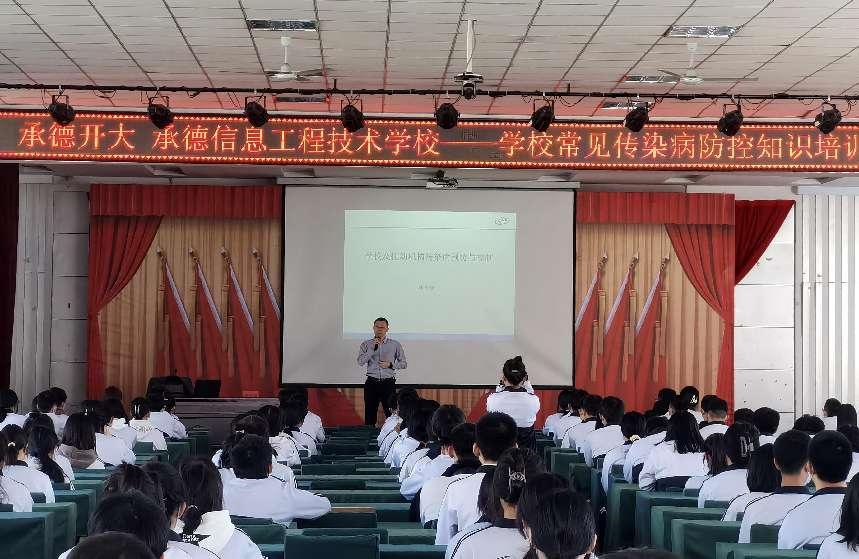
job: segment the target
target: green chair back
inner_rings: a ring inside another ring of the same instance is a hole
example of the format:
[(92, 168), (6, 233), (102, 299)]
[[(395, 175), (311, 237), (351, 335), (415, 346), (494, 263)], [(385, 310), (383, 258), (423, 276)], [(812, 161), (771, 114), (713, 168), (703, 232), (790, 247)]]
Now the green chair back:
[(383, 528), (309, 528), (303, 530), (303, 535), (316, 537), (325, 536), (345, 536), (368, 535), (377, 535), (381, 544), (385, 544), (389, 543), (389, 533), (387, 529)]
[[(358, 479), (322, 479), (318, 480), (312, 480), (310, 483), (310, 490), (363, 490), (367, 489), (367, 484), (364, 480)], [(400, 486), (398, 484), (396, 488)]]
[(750, 539), (751, 543), (771, 543), (776, 544), (778, 541), (778, 533), (781, 526), (775, 525), (767, 525), (755, 524), (751, 526), (750, 535)]
[(355, 475), (357, 472), (357, 464), (303, 464), (301, 467), (301, 475)]
[(155, 452), (154, 443), (150, 442), (136, 442), (133, 448), (134, 454), (151, 454)]
[(379, 559), (379, 535), (373, 534), (371, 535), (337, 536), (320, 536), (288, 535), (286, 538), (284, 552), (285, 557), (311, 557), (315, 559)]
[(296, 519), (297, 527), (302, 529), (315, 528), (374, 528), (378, 527), (377, 512), (330, 512), (318, 518), (314, 519)]
[(245, 524), (236, 527), (242, 531), (257, 545), (266, 544), (283, 544), (286, 534), (286, 530), (285, 526), (275, 523), (267, 524)]
[(249, 517), (234, 515), (230, 515), (231, 520), (234, 525), (237, 526), (264, 525), (270, 524), (274, 523), (272, 519), (260, 518)]
[(20, 558), (33, 559), (48, 559), (52, 558), (55, 543), (53, 525), (49, 513), (41, 512), (24, 513), (2, 512), (0, 518), (0, 556), (4, 559)]
[(44, 493), (31, 493), (31, 497), (32, 497), (34, 503), (46, 503), (46, 497)]

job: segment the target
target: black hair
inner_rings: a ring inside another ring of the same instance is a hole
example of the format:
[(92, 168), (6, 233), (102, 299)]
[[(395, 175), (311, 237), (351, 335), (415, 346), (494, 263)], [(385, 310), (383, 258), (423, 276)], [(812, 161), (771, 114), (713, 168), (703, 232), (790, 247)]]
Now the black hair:
[(666, 434), (665, 441), (673, 441), (677, 452), (681, 454), (703, 452), (706, 450), (705, 445), (694, 416), (687, 411), (677, 411), (670, 417)]
[(677, 396), (677, 392), (672, 388), (665, 387), (659, 390), (657, 397), (656, 402), (664, 402), (666, 405), (673, 401), (676, 396)]
[(527, 481), (536, 475), (545, 472), (542, 462), (538, 454), (528, 448), (513, 448), (506, 451), (499, 459), (493, 474), (484, 476), (478, 498), (478, 510), (491, 521), (501, 520), (504, 516), (500, 500), (517, 506)]
[(164, 509), (169, 519), (178, 514), (183, 504), (187, 503), (187, 492), (182, 478), (176, 468), (167, 462), (147, 462), (142, 468), (144, 472), (150, 476), (159, 486), (162, 492)]
[(430, 430), (432, 439), (444, 445), (449, 445), (451, 441), (451, 432), (456, 426), (465, 422), (465, 417), (463, 411), (458, 407), (454, 405), (441, 405), (433, 414), (430, 423)]
[(236, 477), (242, 479), (263, 479), (269, 477), (272, 457), (272, 448), (267, 439), (257, 435), (248, 434), (241, 438), (235, 446), (230, 450), (230, 461)]
[(37, 427), (48, 429), (56, 434), (55, 426), (51, 418), (44, 414), (36, 412), (28, 414), (27, 418), (24, 423), (23, 428), (27, 434)]
[(104, 486), (104, 494), (125, 493), (132, 491), (138, 491), (145, 495), (160, 506), (162, 506), (164, 496), (161, 488), (157, 480), (151, 476), (139, 466), (123, 463), (115, 469), (105, 481)]
[[(271, 456), (275, 456), (275, 452), (269, 443), (269, 436), (268, 425), (264, 419), (253, 413), (248, 413), (237, 416), (231, 424), (231, 435), (225, 440), (220, 457), (220, 468), (232, 468), (231, 450), (247, 435), (255, 435), (263, 438), (269, 446)], [(284, 414), (285, 419), (288, 416)]]
[(138, 538), (130, 534), (115, 532), (106, 532), (101, 534), (89, 536), (81, 540), (68, 554), (68, 559), (161, 559), (153, 554), (152, 550)]
[(309, 401), (309, 395), (308, 390), (305, 386), (299, 385), (291, 385), (280, 389), (278, 397), (280, 406), (283, 407), (288, 401), (296, 400), (307, 404)]
[(780, 422), (780, 415), (778, 411), (768, 407), (762, 407), (755, 410), (753, 418), (753, 423), (760, 433), (762, 435), (766, 435), (770, 436), (775, 434), (778, 429)]
[(419, 405), (421, 399), (415, 390), (405, 391), (409, 389), (403, 389), (398, 395), (398, 415), (402, 418), (401, 425), (401, 429), (407, 429), (414, 409)]
[(717, 400), (719, 400), (719, 397), (713, 394), (706, 394), (701, 399), (701, 411), (706, 413), (711, 411), (713, 403)]
[(569, 410), (577, 414), (582, 406), (583, 399), (588, 396), (588, 392), (582, 389), (572, 389), (573, 394), (569, 406)]
[(135, 490), (124, 493), (107, 494), (103, 497), (89, 521), (88, 532), (90, 536), (111, 532), (121, 532), (134, 535), (144, 543), (156, 558), (160, 558), (165, 552), (168, 545), (170, 529), (167, 518), (162, 507), (144, 494)]
[(679, 403), (682, 407), (674, 409), (683, 410), (692, 410), (696, 408), (700, 400), (700, 393), (697, 387), (693, 386), (685, 386), (678, 394)]
[(164, 392), (164, 407), (162, 411), (171, 412), (175, 409), (176, 405), (176, 400), (173, 394), (168, 392)]
[(54, 386), (49, 389), (52, 393), (54, 398), (55, 404), (59, 406), (65, 404), (68, 398), (67, 394), (65, 390), (59, 387)]
[(272, 405), (267, 405), (259, 408), (258, 415), (265, 420), (268, 426), (269, 436), (276, 436), (282, 432), (283, 428), (283, 414), (280, 407)]
[(748, 463), (747, 478), (747, 485), (750, 492), (763, 492), (770, 493), (775, 491), (781, 486), (781, 474), (774, 464), (774, 446), (771, 444), (766, 444), (754, 451), (751, 455)]
[(2, 388), (0, 391), (0, 422), (4, 421), (9, 413), (14, 413), (18, 404), (18, 397), (14, 390), (7, 388)]
[(473, 447), (475, 443), (475, 424), (466, 422), (458, 425), (451, 430), (450, 437), (450, 443), (459, 461), (468, 460), (476, 460), (473, 451)]
[(604, 419), (607, 425), (614, 425), (619, 424), (624, 414), (625, 409), (624, 402), (618, 398), (613, 396), (609, 396), (601, 400), (598, 414)]
[(669, 411), (671, 403), (659, 400), (654, 402), (653, 409), (646, 411), (646, 416), (650, 417), (654, 417), (665, 416)]
[(509, 415), (499, 412), (490, 412), (479, 419), (475, 425), (475, 443), (484, 459), (491, 461), (497, 461), (504, 451), (515, 446), (518, 434), (516, 423)]
[(806, 414), (796, 419), (793, 429), (802, 431), (812, 436), (825, 430), (825, 425), (822, 419), (816, 416)]
[(596, 535), (595, 519), (591, 506), (583, 496), (570, 489), (557, 489), (538, 495), (531, 494), (527, 486), (520, 501), (519, 516), (521, 523), (530, 529), (530, 539), (533, 549), (525, 557), (537, 557), (535, 550), (539, 550), (547, 559), (558, 559), (578, 556), (589, 552), (593, 547)]
[(814, 436), (809, 445), (809, 462), (816, 476), (827, 483), (839, 483), (845, 481), (849, 473), (852, 463), (852, 448), (850, 442), (843, 434), (833, 431), (824, 431)]
[(808, 461), (809, 446), (811, 438), (806, 432), (794, 429), (785, 432), (778, 436), (773, 445), (773, 452), (774, 460), (779, 470), (784, 474), (791, 475), (795, 475), (799, 473)]
[(728, 469), (728, 464), (725, 441), (725, 435), (721, 433), (712, 433), (704, 442), (705, 448), (704, 453), (709, 475), (714, 476)]
[(859, 548), (859, 475), (855, 475), (849, 483), (841, 508), (840, 525), (836, 533), (843, 537), (840, 543), (846, 543), (849, 550), (855, 553)]
[(90, 421), (96, 433), (103, 433), (104, 429), (109, 423), (109, 421), (102, 405), (101, 401), (95, 400), (84, 400), (81, 404), (81, 413)]
[(132, 400), (131, 405), (131, 415), (133, 419), (138, 420), (143, 420), (146, 416), (150, 414), (150, 408), (149, 401), (145, 398), (139, 397)]
[(74, 413), (68, 417), (63, 431), (62, 444), (81, 450), (95, 450), (95, 427), (93, 421), (82, 413)]
[(855, 407), (851, 404), (841, 404), (837, 413), (837, 423), (838, 427), (850, 425), (857, 426), (857, 412)]
[(412, 413), (412, 419), (410, 423), (408, 434), (409, 437), (418, 441), (424, 445), (430, 441), (430, 423), (437, 408), (432, 407), (428, 402), (434, 402), (437, 407), (438, 403), (433, 401), (425, 401)]
[(708, 413), (716, 415), (722, 417), (727, 417), (728, 411), (728, 403), (724, 399), (714, 396), (712, 400), (709, 402), (709, 406)]
[(281, 408), (283, 425), (286, 431), (293, 431), (298, 430), (306, 416), (306, 411), (302, 403), (296, 400), (292, 400), (285, 403)]
[(559, 392), (557, 399), (557, 412), (562, 414), (569, 411), (573, 402), (575, 398), (575, 392), (570, 389), (564, 389)]
[(45, 413), (50, 413), (56, 404), (53, 393), (49, 390), (45, 390), (36, 395), (34, 399), (34, 411)]
[(853, 453), (859, 453), (859, 428), (855, 425), (845, 425), (840, 427), (836, 430), (845, 436), (849, 441), (852, 447)]
[(387, 404), (390, 410), (398, 410), (398, 396), (396, 392), (393, 392), (388, 395), (385, 403)]
[(647, 422), (643, 414), (636, 411), (632, 411), (624, 414), (620, 422), (621, 431), (624, 437), (629, 440), (634, 436), (642, 439), (646, 434), (646, 430)]
[(734, 411), (734, 423), (741, 422), (752, 424), (754, 423), (754, 411), (749, 408), (739, 408)]
[(599, 555), (600, 559), (679, 559), (678, 556), (668, 551), (649, 548), (630, 548)]
[(747, 467), (752, 453), (759, 447), (759, 434), (756, 428), (751, 424), (742, 422), (732, 424), (724, 434), (724, 440), (725, 452), (733, 466)]
[(524, 363), (521, 356), (516, 356), (515, 358), (509, 359), (504, 363), (502, 371), (503, 376), (511, 385), (519, 385), (528, 379), (528, 375)]
[(4, 464), (8, 466), (15, 465), (18, 461), (19, 452), (26, 449), (27, 443), (27, 438), (21, 427), (15, 424), (8, 424), (1, 429), (6, 439), (7, 443), (0, 451), (5, 454)]
[[(121, 419), (128, 420), (129, 417), (121, 400), (113, 398), (107, 398), (102, 402), (103, 409), (106, 415), (110, 419)], [(138, 399), (134, 401), (140, 400)]]
[(103, 394), (103, 400), (114, 399), (123, 400), (123, 391), (116, 386), (112, 385), (105, 388)]
[(221, 476), (210, 460), (200, 457), (189, 457), (180, 464), (180, 472), (187, 491), (187, 503), (188, 507), (182, 517), (184, 534), (192, 534), (199, 526), (204, 514), (223, 509), (223, 486)]
[(389, 326), (389, 320), (384, 317), (378, 317), (378, 318), (374, 320), (374, 324), (377, 322), (383, 322), (387, 325), (385, 326)]
[(156, 390), (147, 394), (147, 398), (149, 406), (151, 411), (158, 412), (163, 411), (165, 404), (165, 390)]
[(51, 455), (59, 445), (58, 437), (52, 429), (36, 426), (28, 432), (27, 445), (28, 455), (38, 460), (40, 466), (39, 469), (50, 478), (53, 483), (62, 483), (66, 480), (64, 473), (60, 466), (54, 460)]
[(646, 434), (649, 436), (658, 433), (667, 431), (669, 419), (661, 415), (659, 416), (654, 416), (647, 418), (646, 429)]
[(823, 410), (827, 417), (836, 417), (839, 409), (842, 404), (838, 399), (834, 398), (828, 398), (824, 404)]
[(600, 408), (602, 402), (602, 398), (597, 395), (587, 395), (582, 399), (581, 408), (579, 408), (583, 410), (590, 416), (595, 417), (599, 414)]

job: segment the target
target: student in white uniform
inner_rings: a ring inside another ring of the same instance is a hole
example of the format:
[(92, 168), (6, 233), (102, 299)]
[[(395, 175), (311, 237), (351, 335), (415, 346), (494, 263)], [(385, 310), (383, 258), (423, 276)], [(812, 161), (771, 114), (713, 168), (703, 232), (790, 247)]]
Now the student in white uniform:
[(543, 467), (538, 455), (530, 449), (513, 448), (505, 452), (500, 458), (492, 477), (486, 476), (482, 481), (478, 501), (481, 518), (479, 522), (468, 529), (461, 531), (451, 539), (447, 546), (446, 559), (494, 559), (523, 558), (530, 548), (519, 530), (517, 524), (518, 503), (527, 481), (544, 472)]
[(598, 415), (601, 427), (586, 435), (579, 438), (577, 442), (579, 450), (583, 455), (587, 466), (592, 467), (595, 459), (605, 455), (611, 450), (624, 444), (625, 440), (621, 429), (620, 422), (624, 414), (625, 409), (623, 401), (613, 396), (608, 396), (601, 401)]
[(817, 559), (859, 559), (859, 477), (854, 477), (849, 483), (841, 509), (838, 529), (823, 541), (817, 555)]
[(71, 464), (67, 458), (58, 452), (60, 438), (56, 433), (53, 421), (44, 413), (30, 413), (24, 425), (24, 430), (28, 435), (28, 441), (32, 432), (38, 428), (40, 432), (38, 446), (34, 448), (32, 440), (28, 444), (28, 457), (26, 461), (30, 466), (40, 470), (39, 458), (42, 452), (49, 456), (62, 470), (64, 477), (64, 482), (74, 481), (74, 475)]
[(799, 549), (809, 545), (818, 545), (839, 527), (840, 513), (846, 491), (846, 480), (852, 461), (852, 454), (849, 441), (840, 433), (827, 430), (814, 436), (809, 445), (809, 459), (807, 468), (813, 479), (816, 491), (810, 498), (787, 513), (778, 534), (778, 549)]
[(34, 411), (46, 415), (51, 418), (55, 431), (60, 437), (68, 416), (56, 414), (56, 409), (55, 394), (51, 389), (40, 392), (34, 399)]
[(417, 448), (404, 456), (401, 462), (401, 468), (399, 473), (398, 480), (401, 484), (411, 474), (418, 462), (422, 460), (430, 452), (430, 424), (434, 413), (440, 407), (437, 401), (429, 400), (424, 402), (413, 415), (410, 432), (410, 437), (420, 442)]
[(23, 426), (26, 416), (16, 413), (18, 408), (18, 396), (11, 388), (0, 389), (0, 429), (10, 424), (14, 425)]
[[(409, 501), (417, 498), (422, 488), (427, 481), (441, 476), (456, 460), (452, 452), (452, 443), (451, 434), (454, 428), (465, 422), (464, 414), (460, 408), (454, 405), (442, 405), (434, 412), (430, 420), (430, 435), (431, 441), (428, 445), (428, 452), (415, 462), (408, 477), (403, 480), (400, 489), (401, 494)], [(420, 510), (419, 502), (411, 508), (416, 511)]]
[(403, 416), (402, 428), (399, 439), (392, 444), (390, 450), (384, 458), (384, 462), (394, 468), (400, 467), (405, 457), (420, 447), (420, 441), (411, 435), (412, 424), (422, 408), (433, 405), (429, 400), (420, 399), (420, 400), (406, 407)]
[(837, 430), (838, 424), (838, 414), (842, 404), (837, 398), (828, 398), (824, 404), (822, 412), (822, 418), (826, 430)]
[(636, 412), (628, 412), (623, 415), (620, 424), (621, 432), (624, 439), (624, 443), (606, 452), (601, 471), (601, 482), (606, 493), (608, 495), (612, 468), (615, 464), (623, 465), (625, 459), (632, 445), (637, 441), (644, 437), (646, 433), (646, 420), (643, 414)]
[(733, 424), (725, 433), (723, 440), (727, 463), (726, 469), (702, 482), (698, 497), (698, 508), (704, 508), (706, 501), (714, 501), (729, 502), (738, 496), (750, 493), (747, 482), (748, 466), (752, 454), (758, 447), (758, 431), (753, 425), (741, 422)]
[(383, 440), (385, 440), (391, 432), (395, 431), (400, 424), (402, 420), (399, 414), (398, 399), (399, 393), (392, 393), (388, 399), (388, 406), (391, 411), (391, 415), (387, 417), (381, 428), (376, 440), (379, 445), (381, 445)]
[(88, 411), (88, 418), (94, 423), (95, 430), (96, 451), (100, 459), (106, 464), (115, 466), (122, 463), (133, 464), (137, 461), (135, 454), (121, 438), (111, 435), (108, 420), (98, 402), (98, 408), (92, 411)]
[(147, 398), (150, 409), (150, 420), (152, 424), (164, 434), (167, 439), (182, 439), (187, 438), (187, 433), (184, 425), (170, 410), (175, 409), (175, 398), (162, 390), (153, 392), (148, 394)]
[[(857, 474), (859, 474), (859, 427), (852, 424), (839, 426), (838, 432), (842, 433), (850, 441), (852, 449), (852, 463), (850, 471), (848, 475), (848, 480), (852, 479)], [(847, 406), (842, 406), (842, 409)]]
[(276, 461), (292, 466), (301, 464), (301, 458), (297, 442), (288, 434), (284, 432), (283, 412), (280, 407), (271, 405), (261, 407), (257, 414), (268, 424), (269, 441), (276, 453)]
[(135, 398), (132, 402), (132, 418), (129, 423), (129, 427), (135, 431), (137, 436), (137, 441), (143, 443), (153, 443), (153, 448), (157, 451), (163, 451), (167, 450), (167, 446), (164, 433), (155, 426), (151, 421), (151, 414), (147, 398)]
[(718, 433), (714, 433), (705, 440), (705, 445), (704, 460), (708, 470), (705, 475), (689, 477), (684, 486), (684, 491), (691, 490), (699, 490), (704, 482), (708, 479), (728, 469), (728, 461), (726, 451), (724, 434)]
[(416, 390), (408, 388), (400, 390), (397, 394), (397, 403), (398, 413), (401, 419), (397, 426), (386, 435), (379, 444), (379, 456), (382, 457), (386, 464), (390, 465), (391, 457), (394, 447), (401, 443), (407, 435), (408, 425), (407, 418), (411, 412), (420, 400)]
[(481, 481), (485, 475), (494, 473), (496, 463), (503, 453), (516, 445), (517, 431), (515, 422), (511, 417), (499, 412), (490, 412), (483, 416), (475, 425), (475, 454), (482, 464), (475, 474), (450, 484), (440, 505), (435, 545), (446, 545), (455, 534), (477, 522), (480, 516), (477, 506), (477, 502)]
[(805, 432), (812, 437), (825, 430), (825, 424), (821, 418), (807, 414), (805, 414), (796, 419), (794, 425), (793, 429)]
[[(0, 504), (7, 504), (12, 505), (12, 512), (32, 512), (33, 500), (29, 489), (23, 484), (5, 475), (6, 462), (6, 452), (0, 452)], [(0, 430), (0, 448), (4, 449), (8, 447), (9, 442), (5, 435)]]
[(774, 443), (780, 422), (780, 415), (778, 411), (768, 407), (762, 407), (755, 410), (753, 423), (760, 433), (759, 444), (762, 446), (768, 444)]
[[(59, 444), (59, 440), (52, 429), (41, 426), (34, 426), (29, 431), (27, 443), (27, 455), (24, 461), (29, 467), (46, 475), (52, 483), (70, 483), (73, 479), (66, 472), (57, 460), (58, 457), (56, 453)], [(70, 463), (67, 468), (71, 471)]]
[(781, 524), (789, 511), (809, 498), (811, 493), (807, 486), (809, 478), (807, 471), (809, 436), (801, 431), (791, 430), (779, 436), (773, 445), (765, 445), (757, 454), (768, 447), (772, 447), (773, 462), (780, 474), (780, 483), (778, 488), (770, 493), (752, 500), (739, 512), (743, 513), (738, 543), (751, 543), (751, 527), (756, 524), (777, 526)]
[(106, 465), (105, 461), (99, 457), (96, 447), (95, 432), (95, 425), (93, 419), (80, 412), (70, 415), (65, 427), (58, 454), (68, 460), (73, 469), (105, 469)]
[(700, 400), (701, 398), (699, 390), (694, 386), (685, 386), (679, 393), (672, 403), (672, 407), (675, 413), (678, 411), (687, 411), (692, 414), (698, 425), (705, 420), (700, 408)]
[(296, 489), (292, 484), (284, 482), (271, 476), (271, 447), (265, 438), (254, 435), (245, 435), (231, 450), (230, 459), (235, 477), (224, 482), (224, 506), (231, 514), (259, 518), (269, 518), (279, 523), (288, 524), (297, 518), (308, 519), (317, 518), (331, 511), (331, 504), (328, 499), (303, 490)]
[[(111, 399), (103, 400), (102, 404), (104, 412), (110, 421), (109, 426), (110, 430), (110, 434), (123, 440), (132, 451), (138, 439), (138, 434), (136, 430), (130, 427), (128, 422), (129, 418), (121, 401), (116, 399)], [(150, 441), (141, 441), (144, 442), (152, 442)]]
[(762, 446), (752, 453), (749, 462), (747, 473), (746, 482), (749, 492), (738, 496), (731, 500), (725, 513), (722, 518), (723, 521), (736, 521), (739, 515), (744, 512), (749, 503), (770, 494), (779, 489), (781, 481), (781, 476), (774, 463), (773, 444), (768, 444)]
[(677, 411), (670, 419), (665, 441), (655, 446), (645, 460), (639, 479), (639, 485), (645, 490), (662, 490), (672, 487), (683, 487), (689, 477), (705, 475), (707, 470), (704, 458), (705, 445), (698, 429), (698, 423), (692, 414), (686, 411)]
[(308, 389), (303, 386), (292, 386), (282, 389), (279, 393), (279, 397), (280, 407), (283, 408), (287, 401), (296, 400), (302, 403), (306, 411), (306, 415), (301, 427), (301, 431), (314, 439), (317, 443), (321, 443), (325, 442), (326, 438), (323, 422), (320, 416), (309, 409), (309, 396)]
[(584, 398), (588, 395), (586, 391), (579, 389), (572, 389), (572, 396), (567, 409), (567, 413), (561, 416), (555, 424), (553, 438), (556, 446), (561, 446), (565, 437), (569, 430), (582, 422), (580, 411)]
[(639, 476), (645, 459), (656, 445), (664, 441), (666, 435), (668, 424), (668, 419), (661, 415), (652, 416), (647, 419), (646, 436), (639, 440), (632, 443), (625, 457), (623, 470), (624, 478), (628, 483), (638, 483)]
[(2, 468), (2, 475), (24, 485), (30, 493), (40, 493), (44, 495), (47, 503), (55, 503), (55, 496), (51, 479), (44, 473), (29, 467), (26, 461), (27, 455), (27, 438), (23, 430), (16, 425), (8, 425), (0, 431), (6, 437), (7, 443), (6, 447), (1, 450), (5, 453), (4, 464)]
[(647, 416), (660, 415), (668, 419), (672, 412), (671, 408), (673, 403), (677, 396), (677, 393), (674, 389), (665, 387), (659, 390), (657, 397), (649, 413), (646, 413)]
[(837, 423), (838, 427), (855, 426), (859, 425), (857, 421), (857, 409), (851, 404), (842, 404), (839, 409), (837, 415)]
[[(231, 462), (231, 449), (246, 435), (256, 435), (270, 441), (268, 426), (265, 420), (254, 412), (249, 412), (240, 415), (231, 422), (231, 434), (225, 441), (222, 449), (218, 450), (212, 458), (212, 462), (219, 470), (224, 480), (235, 478)], [(286, 483), (296, 486), (294, 474), (290, 466), (282, 464), (276, 460), (279, 451), (270, 445), (271, 451), (272, 476)], [(292, 417), (299, 418), (297, 410)]]
[(62, 438), (63, 431), (68, 417), (66, 413), (66, 406), (68, 397), (66, 392), (64, 389), (55, 386), (50, 388), (49, 391), (52, 396), (53, 406), (53, 410), (48, 414), (54, 423), (56, 432), (58, 437)]
[(220, 475), (211, 462), (202, 458), (191, 458), (182, 462), (180, 470), (186, 489), (186, 507), (182, 516), (175, 528), (184, 542), (200, 546), (223, 558), (248, 559), (262, 559), (260, 550), (243, 531), (235, 527), (230, 518), (230, 512), (223, 507), (223, 487)]
[(426, 525), (437, 520), (441, 503), (449, 485), (458, 480), (463, 479), (475, 473), (481, 466), (480, 462), (474, 454), (475, 432), (475, 426), (471, 423), (461, 423), (451, 430), (449, 443), (443, 447), (443, 453), (453, 462), (438, 477), (426, 479), (419, 493), (412, 500), (413, 508), (417, 509), (419, 519), (422, 525)]
[(728, 405), (726, 401), (720, 398), (714, 396), (708, 400), (707, 410), (703, 412), (704, 421), (698, 426), (702, 437), (705, 441), (711, 434), (720, 433), (724, 434), (728, 428), (726, 421), (728, 412)]
[(526, 368), (521, 356), (517, 356), (506, 361), (502, 368), (502, 374), (499, 385), (499, 391), (489, 395), (486, 405), (487, 412), (502, 412), (513, 418), (516, 423), (518, 431), (518, 447), (536, 449), (536, 439), (533, 429), (540, 407), (540, 399), (533, 393), (533, 389), (530, 385)]
[(579, 410), (580, 422), (567, 429), (563, 435), (561, 444), (561, 448), (578, 448), (579, 441), (595, 430), (598, 422), (598, 415), (602, 399), (599, 395), (587, 395), (582, 399), (582, 403)]
[(534, 491), (535, 486), (528, 482), (520, 500), (518, 514), (523, 534), (534, 554), (528, 556), (540, 559), (554, 558), (575, 559), (585, 559), (592, 556), (596, 545), (596, 528), (593, 510), (585, 498), (579, 494), (569, 489), (556, 489), (549, 491)]
[(569, 413), (571, 404), (573, 399), (573, 390), (569, 389), (564, 389), (559, 392), (557, 402), (556, 413), (547, 416), (544, 422), (542, 431), (545, 436), (554, 436), (556, 432), (556, 427), (560, 419)]
[(306, 407), (298, 400), (294, 399), (287, 402), (281, 408), (283, 417), (284, 431), (295, 443), (299, 451), (305, 453), (309, 456), (313, 456), (319, 454), (319, 452), (315, 438), (301, 431), (300, 427), (306, 415)]

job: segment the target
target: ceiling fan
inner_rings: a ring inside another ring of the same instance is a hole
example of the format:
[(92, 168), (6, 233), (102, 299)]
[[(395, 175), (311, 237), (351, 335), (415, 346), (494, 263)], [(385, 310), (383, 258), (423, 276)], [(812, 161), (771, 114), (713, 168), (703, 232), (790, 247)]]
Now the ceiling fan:
[(285, 36), (281, 38), (281, 44), (284, 50), (284, 55), (283, 62), (278, 70), (274, 70), (266, 71), (266, 73), (272, 80), (281, 81), (293, 81), (302, 82), (311, 81), (311, 78), (319, 77), (323, 76), (324, 71), (322, 68), (294, 71), (288, 61), (288, 47), (290, 43), (290, 37)]
[(671, 79), (665, 82), (673, 81), (683, 85), (696, 85), (705, 82), (753, 82), (759, 79), (755, 77), (744, 77), (740, 76), (732, 77), (705, 77), (698, 74), (694, 68), (695, 64), (695, 57), (698, 47), (698, 43), (687, 43), (687, 49), (689, 53), (689, 65), (686, 71), (682, 74), (674, 71), (662, 69), (657, 70)]

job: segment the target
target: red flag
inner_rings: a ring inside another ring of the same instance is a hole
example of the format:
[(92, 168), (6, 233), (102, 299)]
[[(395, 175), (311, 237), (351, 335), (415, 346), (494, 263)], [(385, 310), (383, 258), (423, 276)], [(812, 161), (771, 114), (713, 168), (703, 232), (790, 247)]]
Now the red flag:
[(197, 312), (200, 318), (200, 336), (202, 363), (201, 375), (206, 378), (215, 379), (220, 379), (222, 383), (221, 396), (240, 396), (240, 391), (236, 377), (229, 377), (228, 357), (224, 346), (223, 327), (222, 318), (213, 298), (200, 261), (195, 258), (195, 270), (197, 287), (196, 292), (196, 304)]
[(243, 395), (259, 394), (256, 374), (258, 370), (258, 356), (254, 346), (254, 322), (231, 261), (228, 257), (228, 298), (232, 319), (232, 335), (235, 370), (237, 374)]
[(266, 269), (258, 252), (254, 249), (253, 253), (257, 257), (259, 278), (262, 293), (260, 299), (260, 313), (263, 321), (262, 328), (264, 332), (264, 348), (261, 348), (265, 356), (266, 372), (263, 379), (263, 389), (268, 394), (275, 394), (280, 383), (281, 361), (281, 312)]
[(664, 259), (646, 300), (636, 327), (634, 362), (635, 409), (646, 409), (655, 399), (659, 389), (667, 385), (667, 364), (663, 345), (665, 324), (663, 320), (663, 299), (667, 294), (663, 291), (664, 275), (668, 259)]
[(190, 320), (166, 258), (162, 256), (162, 261), (165, 285), (165, 304), (167, 309), (169, 328), (169, 345), (170, 367), (166, 374), (176, 374), (180, 376), (188, 376), (193, 379), (197, 376), (196, 363), (192, 347)]
[(574, 331), (575, 349), (575, 386), (591, 393), (602, 394), (603, 383), (602, 378), (594, 368), (594, 361), (596, 354), (595, 345), (601, 341), (596, 338), (602, 335), (598, 328), (599, 310), (599, 294), (601, 287), (603, 267), (607, 259), (604, 255), (600, 262), (576, 318)]
[(602, 396), (616, 396), (627, 401), (624, 393), (632, 394), (628, 382), (628, 374), (632, 364), (631, 342), (633, 338), (630, 320), (630, 306), (631, 294), (634, 289), (634, 271), (637, 261), (637, 257), (630, 265), (617, 293), (613, 304), (606, 320), (604, 346), (601, 358), (601, 370), (605, 384)]

